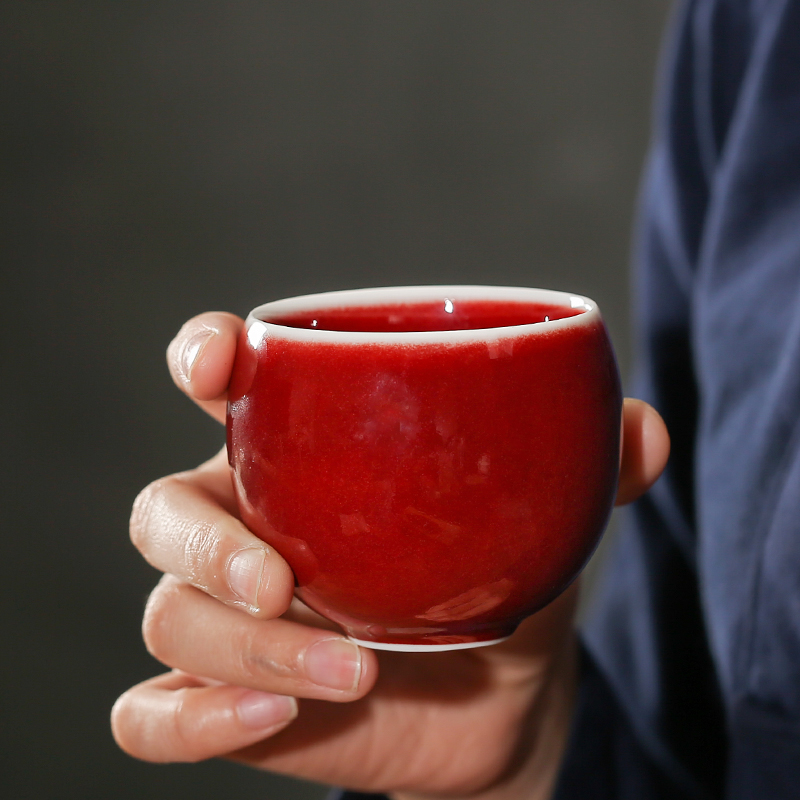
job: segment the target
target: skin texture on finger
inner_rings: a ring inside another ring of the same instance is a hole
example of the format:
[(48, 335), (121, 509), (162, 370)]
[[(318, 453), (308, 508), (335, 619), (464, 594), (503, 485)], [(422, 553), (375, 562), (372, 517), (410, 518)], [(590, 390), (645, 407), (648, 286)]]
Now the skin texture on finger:
[(119, 746), (134, 757), (153, 762), (196, 762), (250, 745), (276, 733), (291, 723), (297, 715), (297, 703), (294, 698), (253, 691), (235, 686), (210, 684), (179, 672), (174, 672), (144, 682), (122, 695), (113, 706), (111, 717), (112, 731)]
[(207, 312), (191, 319), (185, 323), (167, 349), (167, 361), (171, 376), (178, 387), (183, 391), (211, 416), (224, 424), (226, 412), (226, 394), (235, 358), (237, 341), (243, 324), (241, 317), (225, 312)]
[(227, 604), (241, 608), (256, 616), (270, 618), (279, 616), (287, 610), (292, 600), (294, 588), (294, 577), (288, 565), (278, 553), (252, 534), (231, 512), (235, 506), (227, 464), (218, 456), (198, 470), (171, 476), (155, 482), (146, 488), (135, 501), (130, 524), (130, 533), (133, 543), (150, 564), (187, 582)]
[(224, 606), (196, 589), (170, 576), (165, 576), (150, 597), (146, 608), (143, 630), (146, 645), (153, 656), (168, 666), (248, 688), (302, 697), (348, 702), (364, 695), (375, 683), (378, 660), (373, 652), (360, 648), (341, 635), (280, 619), (272, 620), (257, 620)]
[(626, 397), (623, 408), (623, 428), (619, 486), (615, 505), (624, 505), (634, 501), (651, 487), (662, 473), (667, 463), (670, 450), (670, 438), (664, 421), (655, 409), (644, 401)]

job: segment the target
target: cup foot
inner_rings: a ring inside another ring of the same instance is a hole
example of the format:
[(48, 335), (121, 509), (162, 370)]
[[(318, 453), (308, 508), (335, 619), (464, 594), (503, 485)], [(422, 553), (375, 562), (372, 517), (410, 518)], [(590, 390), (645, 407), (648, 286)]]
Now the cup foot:
[(494, 645), (507, 640), (509, 636), (489, 640), (471, 641), (440, 644), (421, 644), (381, 642), (369, 640), (364, 640), (349, 636), (350, 640), (360, 646), (372, 649), (401, 652), (440, 652), (476, 648)]

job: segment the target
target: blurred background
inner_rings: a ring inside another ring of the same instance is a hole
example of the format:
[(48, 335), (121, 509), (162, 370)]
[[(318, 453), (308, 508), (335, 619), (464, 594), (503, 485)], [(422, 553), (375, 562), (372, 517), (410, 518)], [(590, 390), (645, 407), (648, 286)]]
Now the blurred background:
[(648, 137), (650, 100), (658, 41), (668, 10), (666, 0), (560, 0), (556, 3), (459, 0), (263, 0), (116, 2), (6, 2), (0, 5), (0, 111), (4, 406), (3, 555), (3, 761), (0, 791), (7, 798), (320, 798), (326, 789), (221, 763), (152, 767), (119, 753), (110, 736), (107, 713), (119, 692), (161, 670), (145, 651), (138, 632), (144, 602), (158, 575), (140, 560), (126, 536), (130, 504), (145, 483), (209, 457), (223, 442), (222, 432), (173, 388), (164, 364), (165, 346), (186, 318), (205, 309), (245, 312), (258, 303), (298, 293), (373, 285), (458, 282), (541, 286), (586, 294), (600, 302), (626, 372), (629, 364), (628, 251), (637, 181)]

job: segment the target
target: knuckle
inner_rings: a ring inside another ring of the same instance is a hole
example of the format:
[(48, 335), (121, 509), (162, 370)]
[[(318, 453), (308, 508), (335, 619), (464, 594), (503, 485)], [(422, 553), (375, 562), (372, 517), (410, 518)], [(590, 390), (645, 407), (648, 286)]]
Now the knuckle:
[(210, 580), (218, 570), (214, 569), (220, 550), (221, 534), (216, 524), (209, 522), (196, 521), (188, 527), (183, 538), (183, 551), (182, 556), (186, 578), (200, 588), (206, 588)]
[(180, 588), (171, 581), (162, 580), (148, 598), (143, 617), (142, 628), (142, 636), (147, 650), (155, 658), (163, 662), (168, 659), (170, 651), (172, 620)]
[(171, 740), (170, 752), (181, 753), (181, 761), (188, 763), (196, 763), (204, 759), (197, 750), (198, 725), (186, 708), (188, 693), (186, 689), (182, 689), (177, 692), (177, 701), (173, 707), (167, 730)]
[(112, 708), (111, 715), (111, 728), (113, 737), (118, 746), (126, 753), (133, 756), (137, 756), (136, 739), (131, 735), (130, 726), (130, 692), (127, 692), (119, 697)]
[(234, 666), (234, 674), (241, 676), (242, 682), (253, 687), (264, 685), (265, 680), (270, 683), (276, 678), (288, 678), (292, 677), (292, 672), (283, 662), (283, 654), (275, 649), (274, 643), (264, 636), (261, 630), (257, 627), (246, 626), (239, 634), (233, 650)]
[(129, 527), (131, 540), (135, 547), (143, 553), (148, 549), (148, 545), (152, 532), (152, 524), (155, 511), (163, 503), (170, 486), (174, 479), (170, 476), (153, 482), (140, 492), (133, 504)]
[(226, 545), (226, 531), (219, 520), (205, 519), (195, 516), (191, 504), (195, 472), (175, 474), (156, 480), (141, 491), (134, 501), (130, 519), (130, 538), (134, 545), (153, 566), (173, 572), (199, 588), (208, 591), (224, 572), (224, 552)]
[(243, 682), (247, 685), (253, 685), (263, 678), (266, 664), (266, 660), (262, 652), (258, 638), (252, 631), (246, 631), (241, 632), (232, 653), (234, 661), (234, 674), (241, 676)]

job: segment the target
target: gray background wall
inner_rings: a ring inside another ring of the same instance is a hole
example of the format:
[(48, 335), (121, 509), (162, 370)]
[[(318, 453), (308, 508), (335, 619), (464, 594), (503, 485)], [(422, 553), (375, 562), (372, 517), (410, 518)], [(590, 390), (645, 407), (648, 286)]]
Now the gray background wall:
[(223, 435), (172, 388), (163, 363), (164, 346), (188, 315), (214, 307), (244, 313), (258, 302), (302, 292), (368, 285), (455, 282), (535, 285), (587, 293), (603, 307), (625, 367), (629, 359), (626, 282), (631, 215), (648, 129), (648, 110), (658, 36), (667, 10), (665, 0), (571, 0), (524, 2), (458, 0), (195, 2), (7, 2), (0, 6), (0, 145), (2, 149), (3, 469), (3, 738), (0, 792), (11, 798), (317, 798), (321, 788), (263, 776), (222, 763), (156, 767), (135, 762), (116, 750), (108, 730), (107, 714), (117, 693), (159, 670), (140, 643), (139, 622), (146, 594), (157, 578), (127, 543), (129, 505), (140, 487), (162, 474), (191, 466), (220, 447)]

